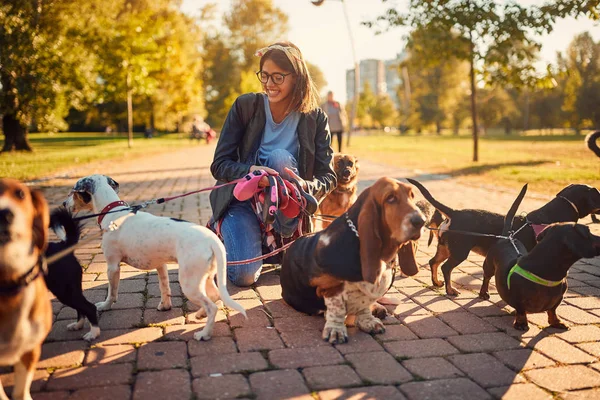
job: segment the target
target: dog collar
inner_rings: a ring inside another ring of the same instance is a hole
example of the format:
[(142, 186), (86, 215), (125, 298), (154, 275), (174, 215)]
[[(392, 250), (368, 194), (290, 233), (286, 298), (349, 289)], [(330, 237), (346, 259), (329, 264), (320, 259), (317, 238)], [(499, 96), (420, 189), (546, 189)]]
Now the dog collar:
[(127, 207), (128, 205), (125, 201), (119, 200), (120, 201), (115, 201), (110, 203), (102, 209), (102, 210), (98, 218), (98, 225), (100, 225), (103, 220), (105, 215), (111, 211), (113, 209), (120, 206), (124, 206)]
[(339, 186), (337, 186), (336, 189), (334, 189), (335, 192), (344, 193), (351, 193), (353, 192), (355, 188), (353, 187), (342, 188)]
[(356, 227), (350, 218), (348, 214), (348, 212), (347, 212), (344, 214), (347, 224), (353, 232), (357, 238), (359, 238), (359, 234), (357, 229)]
[(544, 279), (522, 268), (517, 264), (515, 264), (508, 273), (507, 280), (508, 289), (510, 289), (510, 279), (513, 274), (519, 275), (530, 281), (546, 287), (554, 287), (559, 285), (564, 282), (565, 278), (559, 281), (552, 281)]
[(0, 297), (8, 297), (16, 295), (42, 274), (46, 275), (45, 274), (46, 270), (46, 264), (44, 259), (40, 256), (37, 262), (33, 265), (31, 269), (14, 281), (6, 283), (4, 282), (0, 282)]
[(556, 197), (561, 199), (565, 201), (570, 204), (576, 213), (578, 218), (581, 218), (581, 216), (577, 207), (572, 201), (567, 198), (563, 196), (557, 195)]

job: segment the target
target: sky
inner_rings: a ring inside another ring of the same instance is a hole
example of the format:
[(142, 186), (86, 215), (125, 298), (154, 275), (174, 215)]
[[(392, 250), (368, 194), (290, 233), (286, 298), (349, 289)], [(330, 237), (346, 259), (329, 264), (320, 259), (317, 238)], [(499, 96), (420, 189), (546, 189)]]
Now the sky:
[[(327, 90), (333, 90), (336, 100), (346, 102), (346, 70), (353, 68), (354, 64), (348, 30), (344, 16), (342, 0), (327, 0), (319, 7), (313, 6), (309, 0), (273, 0), (275, 5), (284, 11), (289, 17), (289, 35), (282, 40), (289, 40), (298, 46), (307, 60), (316, 65), (323, 71), (328, 85), (322, 89), (324, 94)], [(393, 4), (399, 11), (408, 4), (408, 0), (388, 0), (385, 4), (380, 0), (344, 0), (349, 16), (351, 28), (355, 43), (356, 55), (359, 60), (373, 58), (382, 60), (393, 59), (403, 50), (409, 28), (398, 27), (376, 36), (373, 30), (361, 25), (362, 21), (373, 20)], [(590, 32), (596, 41), (600, 40), (600, 24), (583, 17), (577, 20), (570, 18), (562, 20), (557, 23), (553, 32), (538, 39), (542, 46), (540, 56), (542, 63), (538, 67), (555, 62), (557, 50), (563, 52), (575, 35), (586, 31)], [(231, 9), (231, 0), (183, 0), (182, 9), (187, 13), (196, 15), (201, 7), (209, 3), (217, 3), (220, 17)], [(518, 3), (525, 5), (542, 5), (545, 0), (522, 0)]]

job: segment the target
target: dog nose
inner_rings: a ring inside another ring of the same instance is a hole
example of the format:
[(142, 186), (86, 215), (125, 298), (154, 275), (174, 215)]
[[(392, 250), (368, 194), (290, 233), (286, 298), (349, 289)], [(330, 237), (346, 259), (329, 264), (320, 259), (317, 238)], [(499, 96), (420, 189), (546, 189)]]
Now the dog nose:
[(344, 170), (342, 175), (344, 176), (342, 177), (349, 177), (351, 175), (351, 171), (347, 169), (345, 170)]
[(410, 219), (411, 224), (416, 228), (419, 229), (423, 227), (425, 223), (425, 221), (421, 216), (417, 214), (418, 215), (413, 215)]
[(66, 201), (63, 201), (62, 204), (63, 207), (66, 207), (67, 203), (66, 205)]
[(3, 209), (1, 210), (0, 211), (0, 224), (6, 225), (10, 225), (14, 219), (14, 215), (11, 210), (7, 209)]

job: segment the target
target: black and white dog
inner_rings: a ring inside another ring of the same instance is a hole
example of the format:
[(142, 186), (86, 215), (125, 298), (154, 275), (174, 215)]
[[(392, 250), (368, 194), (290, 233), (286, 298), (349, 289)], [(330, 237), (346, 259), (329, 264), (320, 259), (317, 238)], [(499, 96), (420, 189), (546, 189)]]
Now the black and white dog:
[[(48, 269), (45, 281), (48, 289), (64, 304), (77, 310), (77, 322), (68, 325), (67, 330), (82, 330), (86, 317), (90, 323), (91, 330), (83, 336), (83, 340), (90, 341), (100, 336), (96, 306), (84, 297), (82, 289), (82, 268), (74, 254), (70, 252), (56, 261), (48, 265)], [(45, 253), (47, 258), (64, 250), (78, 243), (81, 233), (80, 224), (74, 220), (69, 212), (63, 208), (58, 208), (51, 213), (50, 226), (60, 238), (60, 231), (64, 229), (65, 240), (58, 242), (50, 242)]]

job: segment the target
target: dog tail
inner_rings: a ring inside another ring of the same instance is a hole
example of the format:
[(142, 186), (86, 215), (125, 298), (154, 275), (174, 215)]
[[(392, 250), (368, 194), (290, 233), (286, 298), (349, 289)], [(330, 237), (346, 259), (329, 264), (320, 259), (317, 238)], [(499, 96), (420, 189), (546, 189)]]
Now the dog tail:
[(60, 240), (65, 242), (67, 246), (75, 245), (79, 241), (81, 234), (81, 227), (79, 223), (74, 220), (70, 212), (62, 207), (60, 207), (53, 210), (50, 217), (50, 226), (57, 236), (62, 236), (59, 230), (60, 228), (64, 229), (65, 238)]
[(516, 213), (527, 191), (528, 185), (529, 184), (525, 184), (517, 197), (514, 201), (509, 211), (504, 220), (504, 226), (502, 234), (503, 236), (507, 236), (509, 232), (512, 227), (513, 220)]
[(407, 181), (417, 187), (425, 198), (427, 200), (438, 210), (447, 217), (450, 218), (454, 211), (453, 209), (441, 203), (434, 198), (430, 193), (422, 184), (415, 180), (407, 177)]
[(247, 314), (245, 309), (231, 298), (227, 289), (227, 274), (226, 251), (222, 243), (216, 239), (216, 241), (213, 247), (213, 262), (216, 262), (217, 276), (217, 281), (220, 298), (226, 306), (239, 312), (247, 319)]
[(589, 149), (593, 151), (596, 155), (596, 156), (600, 157), (600, 148), (597, 143), (597, 139), (600, 138), (600, 131), (596, 131), (586, 136), (585, 141), (586, 144)]

